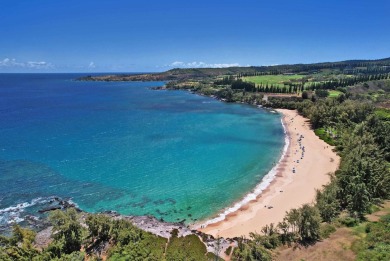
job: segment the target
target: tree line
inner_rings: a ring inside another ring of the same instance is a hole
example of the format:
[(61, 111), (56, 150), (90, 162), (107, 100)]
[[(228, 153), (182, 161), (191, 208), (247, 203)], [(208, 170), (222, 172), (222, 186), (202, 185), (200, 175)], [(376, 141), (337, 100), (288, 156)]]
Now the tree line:
[(339, 87), (343, 87), (352, 86), (358, 83), (362, 83), (377, 80), (381, 80), (390, 79), (390, 74), (378, 74), (374, 75), (360, 75), (353, 77), (344, 77), (338, 80), (333, 80), (321, 82), (317, 82), (307, 83), (305, 87), (305, 89), (309, 90), (328, 89), (333, 89), (333, 90)]

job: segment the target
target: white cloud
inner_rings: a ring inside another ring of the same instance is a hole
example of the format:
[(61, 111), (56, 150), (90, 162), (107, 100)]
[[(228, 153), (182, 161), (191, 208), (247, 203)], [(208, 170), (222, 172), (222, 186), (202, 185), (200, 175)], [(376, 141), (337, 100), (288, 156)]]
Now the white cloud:
[(0, 66), (5, 67), (12, 67), (17, 66), (24, 67), (25, 65), (26, 64), (16, 62), (16, 60), (14, 59), (5, 58), (4, 60), (0, 61)]
[(0, 60), (0, 67), (14, 68), (16, 67), (20, 68), (37, 69), (44, 69), (53, 68), (54, 66), (50, 63), (43, 61), (37, 61), (19, 62), (15, 60), (17, 59), (4, 58), (6, 59)]
[(181, 66), (185, 65), (185, 63), (178, 61), (176, 61), (172, 63), (171, 66)]
[(233, 67), (240, 66), (240, 64), (238, 63), (213, 63), (197, 62), (197, 61), (185, 63), (186, 62), (176, 61), (164, 67), (181, 68), (220, 68)]
[(52, 68), (53, 66), (52, 64), (42, 61), (38, 62), (30, 61), (26, 63), (26, 67), (36, 69), (41, 69)]
[(93, 69), (97, 67), (96, 66), (93, 61), (91, 61), (88, 66), (89, 69)]

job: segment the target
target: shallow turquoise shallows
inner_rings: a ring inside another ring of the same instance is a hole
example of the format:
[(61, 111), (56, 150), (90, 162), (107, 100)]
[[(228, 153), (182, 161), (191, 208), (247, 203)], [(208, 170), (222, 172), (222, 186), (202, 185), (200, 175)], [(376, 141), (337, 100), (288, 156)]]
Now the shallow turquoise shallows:
[(187, 223), (209, 218), (243, 197), (256, 186), (279, 158), (284, 144), (283, 128), (280, 121), (280, 115), (250, 106), (237, 104), (229, 104), (183, 91), (155, 91), (149, 87), (162, 86), (163, 82), (81, 82), (73, 80), (82, 75), (68, 74), (0, 74), (0, 225), (14, 220), (22, 222), (24, 213), (35, 214), (36, 210), (27, 209), (41, 203), (51, 196), (70, 198), (83, 210), (94, 212), (113, 210), (123, 214), (142, 215), (149, 214), (168, 221), (183, 221)]

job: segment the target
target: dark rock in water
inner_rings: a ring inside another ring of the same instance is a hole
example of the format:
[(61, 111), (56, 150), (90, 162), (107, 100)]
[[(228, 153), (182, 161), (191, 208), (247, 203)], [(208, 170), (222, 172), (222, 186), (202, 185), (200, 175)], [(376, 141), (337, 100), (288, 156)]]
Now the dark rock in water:
[(170, 202), (172, 205), (176, 204), (176, 200), (175, 200), (172, 198), (168, 198), (166, 201)]
[(188, 214), (188, 217), (192, 217), (192, 214)]
[(156, 213), (157, 213), (161, 216), (166, 216), (169, 214), (169, 210), (168, 212), (163, 212), (159, 209), (156, 209)]
[(59, 205), (63, 207), (64, 209), (76, 207), (74, 206), (76, 205), (65, 200), (61, 200), (59, 203)]
[(51, 205), (52, 204), (55, 204), (53, 203), (58, 202), (58, 205), (54, 205), (38, 210), (38, 213), (42, 214), (48, 212), (56, 210), (61, 209), (75, 208), (77, 212), (82, 212), (80, 209), (76, 208), (76, 205), (66, 200), (63, 200), (58, 197), (54, 197), (53, 199), (49, 201)]
[(161, 205), (165, 203), (165, 201), (160, 199), (160, 200), (153, 201), (153, 204), (157, 205)]
[(150, 87), (151, 90), (166, 90), (166, 87), (164, 86), (160, 86), (156, 87)]
[(105, 214), (116, 217), (116, 216), (120, 216), (120, 214), (118, 212), (109, 210), (108, 211), (104, 211), (100, 213)]
[(62, 207), (60, 206), (51, 206), (53, 207), (49, 207), (44, 209), (38, 210), (38, 213), (42, 213), (40, 214), (44, 213), (60, 209), (62, 209)]

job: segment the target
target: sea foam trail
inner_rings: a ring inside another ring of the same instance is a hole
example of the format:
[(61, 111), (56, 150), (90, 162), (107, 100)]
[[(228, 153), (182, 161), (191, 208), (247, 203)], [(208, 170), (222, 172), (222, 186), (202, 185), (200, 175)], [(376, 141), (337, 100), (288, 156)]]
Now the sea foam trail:
[(247, 204), (251, 201), (256, 199), (271, 183), (274, 179), (277, 173), (278, 168), (285, 156), (289, 147), (290, 141), (288, 132), (283, 120), (281, 117), (281, 122), (283, 127), (285, 140), (285, 145), (284, 145), (282, 154), (277, 164), (265, 175), (261, 181), (255, 188), (255, 189), (243, 197), (244, 198), (237, 202), (233, 206), (224, 210), (214, 218), (210, 219), (203, 223), (196, 225), (195, 228), (197, 229), (202, 227), (203, 228), (211, 224), (217, 223), (224, 220), (226, 216), (239, 210), (243, 206)]
[[(29, 202), (25, 202), (21, 203), (1, 209), (0, 210), (0, 225), (10, 224), (15, 223), (19, 223), (24, 221), (22, 214), (26, 209), (37, 205), (43, 205), (47, 203), (49, 203), (55, 199), (55, 197), (49, 197), (45, 198), (39, 197), (33, 199)], [(73, 203), (69, 201), (68, 199), (68, 202)]]
[(24, 219), (20, 217), (21, 213), (27, 208), (35, 205), (40, 203), (44, 203), (48, 201), (40, 197), (34, 199), (30, 202), (26, 202), (20, 203), (16, 205), (7, 207), (7, 208), (0, 209), (0, 224), (7, 223), (5, 224), (10, 224), (15, 222), (18, 223), (24, 221)]

